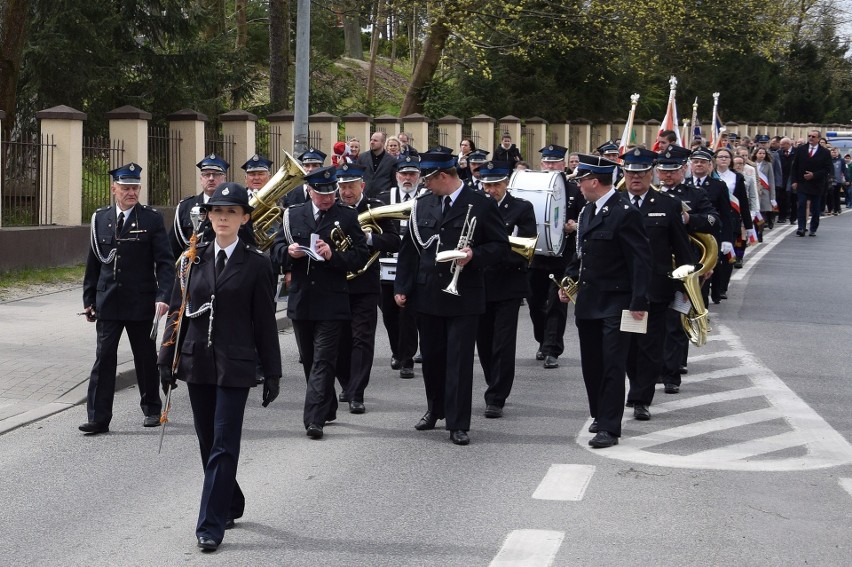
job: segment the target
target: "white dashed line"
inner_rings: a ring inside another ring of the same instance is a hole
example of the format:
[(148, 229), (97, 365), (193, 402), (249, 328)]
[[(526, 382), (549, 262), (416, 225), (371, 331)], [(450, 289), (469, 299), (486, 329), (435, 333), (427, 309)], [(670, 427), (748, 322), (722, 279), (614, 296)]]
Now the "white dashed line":
[(544, 500), (567, 501), (579, 501), (583, 499), (584, 494), (595, 471), (596, 467), (591, 465), (561, 464), (553, 464), (533, 494), (533, 499)]
[(852, 497), (852, 478), (839, 478), (838, 480), (841, 487)]
[(560, 531), (538, 530), (515, 530), (509, 534), (497, 555), (490, 563), (490, 567), (548, 567), (552, 564), (564, 537), (565, 533)]

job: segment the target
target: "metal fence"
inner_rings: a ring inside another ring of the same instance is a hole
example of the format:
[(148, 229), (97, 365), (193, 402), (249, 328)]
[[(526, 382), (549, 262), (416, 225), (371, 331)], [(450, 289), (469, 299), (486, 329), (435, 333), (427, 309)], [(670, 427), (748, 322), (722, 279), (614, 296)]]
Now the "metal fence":
[(282, 140), (283, 136), (279, 125), (269, 124), (264, 127), (260, 127), (256, 131), (255, 149), (256, 153), (264, 156), (273, 161), (273, 166), (276, 170), (281, 164), (281, 160)]
[(309, 147), (320, 148), (322, 143), (321, 131), (317, 130), (310, 130), (309, 133), (309, 138), (308, 143)]
[(55, 146), (53, 138), (45, 135), (40, 138), (38, 134), (25, 134), (14, 140), (3, 140), (0, 149), (2, 153), (2, 185), (2, 195), (0, 199), (0, 226), (35, 226), (53, 223), (52, 212), (54, 155)]
[(111, 204), (109, 171), (118, 167), (124, 163), (124, 142), (120, 140), (111, 140), (107, 138), (95, 137), (84, 137), (82, 148), (82, 219), (87, 223), (96, 209)]
[(148, 132), (148, 204), (159, 206), (177, 205), (181, 198), (181, 140), (180, 130), (171, 130), (166, 127), (157, 127), (151, 126)]
[(228, 171), (225, 179), (229, 182), (234, 182), (235, 169), (239, 169), (240, 164), (234, 164), (234, 156), (235, 144), (233, 136), (228, 136), (220, 135), (216, 129), (205, 128), (205, 155), (215, 154), (223, 158), (231, 166)]
[(522, 127), (519, 148), (522, 157), (527, 160), (538, 151), (539, 147), (538, 143), (535, 138), (535, 131), (531, 128)]

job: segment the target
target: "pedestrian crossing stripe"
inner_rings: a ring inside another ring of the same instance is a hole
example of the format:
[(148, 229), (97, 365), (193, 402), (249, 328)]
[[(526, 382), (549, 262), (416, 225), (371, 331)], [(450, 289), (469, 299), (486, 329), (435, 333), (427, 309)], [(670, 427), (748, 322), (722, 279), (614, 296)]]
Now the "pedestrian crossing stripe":
[[(677, 468), (746, 471), (789, 471), (810, 470), (852, 464), (852, 445), (797, 395), (752, 353), (746, 350), (738, 336), (724, 326), (718, 326), (718, 331), (708, 339), (720, 343), (720, 350), (689, 358), (693, 362), (728, 358), (734, 366), (703, 373), (690, 374), (686, 384), (689, 393), (689, 386), (721, 379), (741, 377), (751, 383), (747, 387), (688, 396), (683, 390), (675, 399), (652, 405), (653, 420), (647, 424), (655, 430), (642, 435), (625, 434), (618, 445), (604, 450), (595, 450), (588, 447), (587, 422), (576, 438), (577, 443), (599, 456), (641, 464)], [(700, 441), (704, 436), (770, 422), (779, 423), (785, 431), (775, 431), (770, 435), (728, 443), (720, 447), (706, 448), (704, 443), (699, 450), (683, 454), (684, 441), (693, 440)], [(666, 414), (702, 407), (713, 403), (721, 410), (716, 417), (665, 428)], [(731, 405), (742, 400), (754, 401), (764, 399), (768, 407), (753, 409), (732, 414), (723, 412), (726, 404)], [(631, 411), (625, 411), (625, 428), (635, 429)], [(679, 453), (675, 454), (664, 445), (678, 441)]]

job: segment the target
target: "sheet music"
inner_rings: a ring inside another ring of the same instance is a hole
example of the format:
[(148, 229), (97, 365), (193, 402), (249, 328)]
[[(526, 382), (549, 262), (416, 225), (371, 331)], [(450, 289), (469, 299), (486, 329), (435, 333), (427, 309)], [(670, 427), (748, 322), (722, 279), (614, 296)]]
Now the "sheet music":
[(320, 262), (324, 262), (326, 260), (316, 251), (317, 242), (319, 239), (319, 235), (316, 233), (312, 233), (310, 247), (300, 246), (297, 248), (302, 251), (309, 256), (312, 260)]
[(627, 332), (643, 334), (647, 333), (647, 328), (648, 312), (642, 320), (635, 320), (632, 316), (630, 310), (623, 310), (622, 313), (620, 329), (623, 332)]

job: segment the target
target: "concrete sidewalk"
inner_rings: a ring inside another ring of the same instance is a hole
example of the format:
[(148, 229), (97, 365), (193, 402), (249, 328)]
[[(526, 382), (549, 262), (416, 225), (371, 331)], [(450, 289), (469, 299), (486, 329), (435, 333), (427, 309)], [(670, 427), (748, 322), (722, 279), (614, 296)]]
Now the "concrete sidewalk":
[[(0, 303), (0, 434), (84, 402), (86, 398), (89, 374), (95, 358), (96, 346), (95, 326), (76, 314), (82, 310), (82, 286), (23, 299)], [(123, 334), (118, 351), (117, 389), (135, 385), (136, 379), (129, 343)], [(277, 317), (280, 329), (290, 327), (290, 321), (286, 317), (285, 303), (279, 303)], [(165, 322), (161, 322), (157, 341), (162, 338)]]

